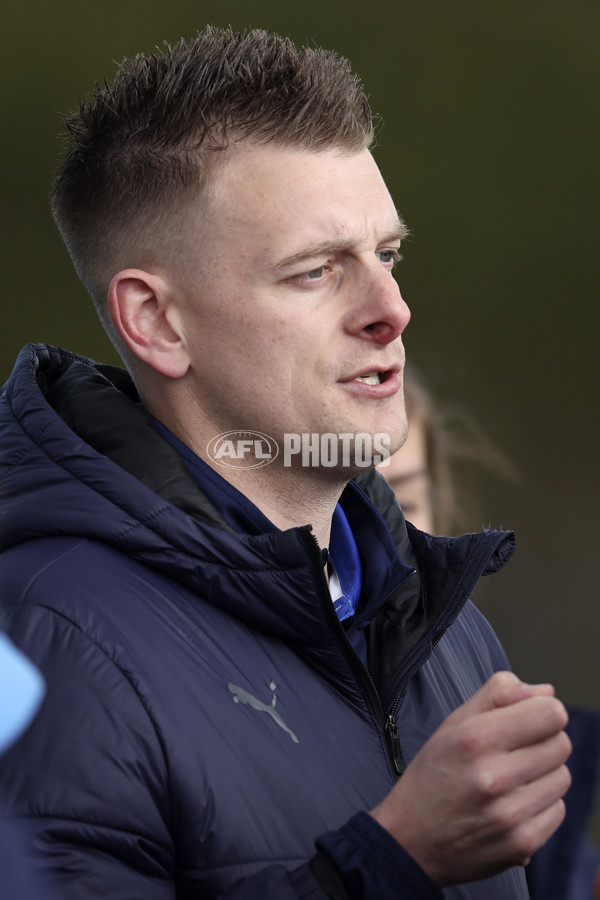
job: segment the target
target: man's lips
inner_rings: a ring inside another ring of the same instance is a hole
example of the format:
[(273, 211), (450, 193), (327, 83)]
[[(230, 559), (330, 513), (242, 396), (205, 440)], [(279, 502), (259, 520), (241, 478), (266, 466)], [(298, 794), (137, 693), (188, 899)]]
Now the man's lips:
[(379, 375), (379, 381), (382, 383), (395, 374), (400, 373), (401, 365), (395, 362), (387, 366), (379, 364), (369, 366), (365, 366), (346, 377), (339, 380), (345, 383), (350, 382), (360, 378), (364, 378), (375, 374)]
[(341, 379), (341, 383), (355, 394), (368, 398), (378, 399), (387, 397), (397, 393), (401, 386), (400, 371), (400, 366), (396, 364), (387, 369), (375, 368), (365, 368), (355, 373), (348, 378)]

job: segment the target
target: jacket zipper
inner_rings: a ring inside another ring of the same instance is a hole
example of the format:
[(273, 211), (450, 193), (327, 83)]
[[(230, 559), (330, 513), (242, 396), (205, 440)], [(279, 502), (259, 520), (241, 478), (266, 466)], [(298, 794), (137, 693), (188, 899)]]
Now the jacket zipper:
[[(349, 661), (365, 691), (384, 739), (384, 744), (391, 769), (397, 779), (402, 775), (406, 767), (402, 754), (398, 729), (395, 718), (398, 707), (406, 689), (405, 685), (397, 695), (388, 713), (386, 714), (377, 688), (370, 673), (354, 650), (336, 614), (331, 601), (326, 607), (328, 615), (334, 623), (347, 648)], [(314, 536), (311, 531), (307, 531), (308, 541), (311, 553), (315, 559), (320, 576), (321, 583), (330, 601), (330, 595), (329, 588), (322, 563), (320, 548)]]
[(398, 776), (402, 775), (405, 768), (405, 764), (402, 756), (400, 743), (397, 724), (395, 720), (394, 713), (390, 712), (387, 716), (384, 728), (384, 732), (388, 738), (390, 747), (393, 766)]

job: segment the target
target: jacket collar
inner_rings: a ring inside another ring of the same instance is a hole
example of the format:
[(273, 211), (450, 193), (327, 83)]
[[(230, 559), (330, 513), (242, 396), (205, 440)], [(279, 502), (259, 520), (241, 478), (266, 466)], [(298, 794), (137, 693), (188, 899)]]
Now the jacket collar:
[[(236, 534), (217, 507), (197, 486), (178, 453), (159, 436), (139, 407), (139, 397), (129, 376), (123, 369), (99, 365), (83, 357), (45, 345), (30, 345), (23, 350), (0, 402), (0, 428), (5, 451), (2, 514), (9, 526), (1, 530), (4, 546), (41, 536), (70, 535), (102, 541), (189, 587), (251, 625), (298, 645), (339, 649), (338, 637), (332, 636), (331, 607), (320, 565), (317, 546), (309, 526), (276, 533)], [(513, 536), (491, 532), (454, 539), (436, 539), (408, 529), (390, 488), (380, 474), (371, 470), (347, 486), (341, 504), (358, 539), (359, 552), (369, 557), (370, 571), (379, 573), (378, 596), (387, 602), (384, 618), (425, 621), (428, 631), (446, 626), (465, 599), (465, 568), (474, 576), (500, 567), (512, 551)], [(402, 574), (398, 566), (418, 568), (425, 585), (437, 580), (443, 588), (433, 607), (426, 605), (418, 578), (407, 581), (412, 589), (393, 594)], [(462, 581), (441, 577), (447, 569), (461, 573)], [(265, 602), (271, 596), (289, 598), (289, 605)]]

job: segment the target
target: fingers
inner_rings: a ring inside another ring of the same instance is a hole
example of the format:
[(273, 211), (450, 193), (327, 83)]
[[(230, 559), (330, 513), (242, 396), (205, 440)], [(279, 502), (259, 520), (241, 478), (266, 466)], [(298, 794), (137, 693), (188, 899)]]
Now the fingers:
[(490, 744), (494, 744), (499, 749), (509, 751), (539, 743), (563, 731), (568, 722), (568, 714), (563, 704), (553, 696), (538, 696), (529, 697), (517, 703), (481, 714), (476, 723), (486, 736)]
[(516, 750), (511, 753), (509, 758), (513, 772), (513, 776), (516, 784), (527, 784), (565, 766), (573, 748), (571, 742), (566, 732), (562, 731), (548, 740), (534, 746)]
[(495, 707), (499, 708), (511, 705), (535, 696), (554, 696), (555, 693), (553, 685), (547, 683), (537, 684), (530, 684), (517, 679), (518, 683), (511, 685), (503, 676), (513, 673), (498, 673), (490, 679), (489, 683), (492, 694), (492, 701)]
[(566, 809), (563, 799), (559, 799), (523, 824), (515, 833), (514, 840), (516, 851), (513, 864), (526, 866), (529, 862), (534, 853), (544, 845), (565, 819)]
[(474, 752), (484, 751), (490, 747), (506, 750), (511, 750), (542, 741), (563, 730), (569, 721), (565, 706), (554, 696), (554, 687), (549, 684), (530, 685), (522, 682), (511, 672), (498, 672), (474, 695), (446, 719), (447, 726), (466, 726), (464, 737), (467, 747), (472, 740)]
[[(494, 754), (508, 754), (521, 748), (534, 747), (563, 732), (568, 720), (568, 715), (563, 704), (552, 695), (535, 695), (505, 707), (497, 707), (472, 715), (467, 715), (467, 704), (447, 718), (440, 729), (452, 734), (455, 747), (465, 763), (488, 758)], [(570, 744), (566, 735), (557, 746), (560, 751), (556, 757), (556, 765), (561, 765), (566, 757), (561, 757), (562, 752), (570, 754)]]
[[(490, 757), (485, 756), (480, 760), (474, 760), (474, 775), (482, 797), (490, 799), (508, 794), (521, 786), (527, 785), (559, 769), (564, 766), (571, 752), (571, 743), (566, 733), (562, 731), (545, 741), (507, 753)], [(559, 793), (553, 799), (563, 795)]]
[[(529, 821), (533, 823), (533, 827), (537, 829), (545, 814), (551, 809), (562, 810), (564, 805), (562, 801), (570, 786), (572, 780), (570, 772), (565, 764), (551, 771), (525, 786), (521, 791), (522, 795), (519, 799), (519, 819), (524, 822)], [(542, 831), (537, 837), (540, 846), (545, 841), (551, 832)]]
[[(483, 794), (480, 801), (488, 806), (488, 827), (499, 837), (503, 835), (511, 836), (517, 854), (529, 855), (543, 843), (552, 832), (546, 832), (545, 824), (554, 821), (561, 808), (562, 799), (571, 784), (571, 776), (567, 767), (563, 765), (522, 786), (517, 789), (497, 797), (490, 802)], [(549, 813), (554, 808), (555, 814)]]
[(554, 696), (554, 687), (549, 684), (532, 685), (521, 681), (514, 673), (507, 671), (500, 671), (491, 676), (489, 680), (467, 701), (452, 714), (452, 718), (459, 719), (498, 708), (509, 706), (534, 696)]

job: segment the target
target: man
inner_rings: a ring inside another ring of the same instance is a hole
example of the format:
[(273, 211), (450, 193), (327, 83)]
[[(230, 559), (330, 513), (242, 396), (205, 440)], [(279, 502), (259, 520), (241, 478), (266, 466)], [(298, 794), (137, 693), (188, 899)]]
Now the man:
[(405, 440), (402, 334), (410, 315), (391, 273), (405, 230), (368, 148), (372, 140), (371, 114), (363, 91), (343, 60), (257, 31), (242, 35), (208, 28), (193, 41), (123, 66), (112, 87), (98, 91), (70, 122), (71, 147), (55, 182), (52, 210), (78, 271), (131, 374), (42, 345), (24, 349), (2, 398), (4, 552), (0, 564), (8, 629), (45, 675), (48, 691), (42, 712), (5, 766), (3, 776), (14, 814), (28, 821), (38, 865), (66, 898), (308, 898), (527, 897), (520, 864), (559, 826), (568, 784), (566, 714), (549, 685), (528, 686), (506, 671), (504, 652), (467, 597), (480, 574), (497, 569), (512, 552), (512, 536), (493, 532), (440, 541), (408, 527), (383, 477), (364, 466), (377, 441), (392, 452)]

